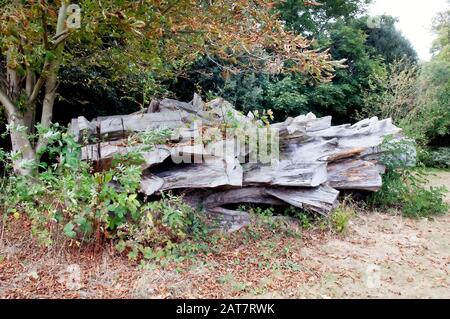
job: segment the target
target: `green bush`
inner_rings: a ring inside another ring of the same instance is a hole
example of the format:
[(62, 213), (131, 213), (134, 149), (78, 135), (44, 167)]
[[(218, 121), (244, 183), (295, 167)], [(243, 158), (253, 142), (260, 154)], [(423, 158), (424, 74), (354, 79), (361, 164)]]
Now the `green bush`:
[[(91, 164), (80, 160), (80, 147), (71, 136), (60, 127), (55, 127), (46, 134), (51, 139), (46, 151), (48, 162), (29, 163), (38, 167), (36, 175), (31, 177), (16, 176), (12, 174), (6, 175), (1, 179), (0, 202), (0, 210), (5, 214), (26, 214), (32, 222), (32, 231), (42, 244), (49, 245), (53, 244), (60, 233), (80, 245), (84, 243), (95, 243), (100, 240), (124, 241), (131, 250), (131, 255), (147, 251), (146, 246), (171, 247), (182, 238), (200, 234), (202, 223), (196, 216), (195, 212), (183, 203), (179, 197), (166, 194), (161, 201), (146, 203), (138, 197), (138, 192), (141, 178), (143, 158), (141, 154), (155, 144), (167, 139), (170, 134), (167, 130), (129, 136), (127, 144), (135, 147), (134, 151), (122, 156), (113, 158), (111, 165), (106, 169), (97, 172)], [(0, 159), (10, 171), (13, 154), (0, 150)], [(141, 249), (137, 251), (134, 247), (140, 245)]]
[(428, 167), (435, 168), (450, 168), (450, 147), (439, 147), (441, 148), (437, 148), (429, 150), (422, 155), (421, 160), (424, 165)]
[(336, 208), (333, 212), (330, 217), (331, 226), (339, 233), (343, 233), (347, 230), (348, 226), (349, 223), (351, 219), (355, 214), (355, 212), (352, 206), (347, 204), (344, 200), (344, 203), (343, 203)]
[(120, 252), (127, 250), (129, 259), (135, 259), (141, 254), (145, 260), (158, 260), (164, 258), (179, 257), (185, 255), (191, 255), (207, 248), (203, 240), (207, 234), (204, 222), (189, 205), (185, 204), (180, 196), (175, 196), (170, 193), (163, 194), (161, 200), (152, 202), (145, 204), (141, 207), (142, 216), (138, 223), (129, 223), (123, 224), (118, 228), (117, 235), (118, 241), (116, 247)]
[(449, 205), (444, 202), (444, 196), (447, 190), (443, 187), (432, 187), (428, 188), (425, 186), (424, 173), (418, 170), (407, 172), (389, 172), (383, 176), (383, 185), (380, 191), (372, 195), (371, 199), (371, 203), (377, 206), (386, 207), (394, 207), (400, 209), (404, 216), (415, 218), (427, 217), (433, 215), (448, 213)]
[(385, 208), (392, 207), (399, 209), (405, 216), (415, 218), (427, 217), (433, 215), (448, 213), (449, 209), (449, 205), (445, 203), (444, 198), (446, 191), (445, 187), (427, 187), (427, 182), (426, 173), (419, 167), (411, 167), (402, 155), (408, 147), (408, 142), (395, 142), (388, 138), (383, 144), (385, 152), (381, 159), (387, 169), (387, 173), (383, 177), (382, 187), (380, 191), (373, 194), (369, 199), (369, 203), (373, 206)]

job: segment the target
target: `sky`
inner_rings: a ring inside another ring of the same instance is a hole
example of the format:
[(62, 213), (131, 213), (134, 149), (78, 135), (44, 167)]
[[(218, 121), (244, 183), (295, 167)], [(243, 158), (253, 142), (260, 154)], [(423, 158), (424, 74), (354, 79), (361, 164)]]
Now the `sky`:
[(431, 58), (430, 50), (435, 36), (431, 30), (432, 19), (440, 12), (448, 10), (450, 5), (448, 0), (374, 0), (369, 9), (370, 15), (374, 16), (386, 14), (399, 18), (399, 22), (395, 25), (412, 44), (416, 50), (420, 59), (428, 62)]

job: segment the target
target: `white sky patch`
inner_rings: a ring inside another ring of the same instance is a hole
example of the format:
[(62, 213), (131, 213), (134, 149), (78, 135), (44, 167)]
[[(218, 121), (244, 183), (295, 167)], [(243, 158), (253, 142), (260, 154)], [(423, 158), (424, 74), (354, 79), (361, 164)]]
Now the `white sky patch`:
[(390, 15), (399, 18), (399, 22), (395, 25), (412, 44), (417, 52), (420, 59), (424, 61), (429, 61), (432, 56), (430, 52), (435, 35), (431, 30), (432, 20), (439, 12), (443, 12), (449, 9), (449, 4), (448, 0), (430, 0), (426, 1), (422, 0), (374, 0), (369, 9), (369, 14), (373, 16), (384, 14)]

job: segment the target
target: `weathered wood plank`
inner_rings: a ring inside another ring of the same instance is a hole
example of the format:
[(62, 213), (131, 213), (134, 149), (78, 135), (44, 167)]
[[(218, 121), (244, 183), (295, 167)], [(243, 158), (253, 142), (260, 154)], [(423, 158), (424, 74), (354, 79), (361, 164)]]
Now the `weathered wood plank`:
[(346, 159), (344, 160), (329, 164), (328, 169), (328, 185), (337, 189), (348, 189), (359, 190), (378, 191), (382, 185), (382, 179), (381, 174), (383, 174), (385, 170), (384, 166), (373, 161), (367, 161), (355, 159)]
[(327, 164), (324, 162), (315, 162), (311, 163), (307, 162), (295, 162), (291, 160), (282, 160), (277, 164), (272, 165), (250, 164), (244, 164), (244, 185), (255, 185), (260, 184), (286, 186), (311, 187), (315, 187), (327, 181)]
[(164, 184), (164, 180), (152, 174), (147, 173), (142, 176), (140, 184), (140, 191), (146, 195), (150, 196), (151, 195), (152, 195), (158, 191), (162, 188)]
[(164, 180), (163, 190), (182, 188), (212, 188), (225, 185), (234, 186), (242, 186), (242, 167), (238, 161), (228, 162), (221, 158), (211, 157), (205, 159), (203, 164), (185, 164), (159, 172), (155, 172), (156, 175)]
[(337, 199), (340, 192), (329, 186), (321, 186), (316, 188), (285, 188), (287, 187), (268, 188), (267, 193), (293, 206), (313, 211), (323, 215), (328, 215), (337, 204)]
[(272, 196), (268, 195), (265, 187), (244, 187), (246, 188), (231, 189), (229, 190), (217, 191), (210, 195), (204, 199), (203, 203), (206, 208), (211, 208), (221, 206), (227, 204), (250, 203), (256, 203), (274, 205), (284, 205), (284, 202)]
[(205, 207), (209, 209), (227, 204), (250, 203), (259, 203), (275, 205), (284, 205), (289, 204), (293, 206), (314, 211), (325, 215), (329, 213), (337, 203), (338, 191), (328, 186), (321, 186), (316, 188), (280, 187), (248, 187), (240, 189), (233, 189), (216, 192), (208, 196), (204, 201)]

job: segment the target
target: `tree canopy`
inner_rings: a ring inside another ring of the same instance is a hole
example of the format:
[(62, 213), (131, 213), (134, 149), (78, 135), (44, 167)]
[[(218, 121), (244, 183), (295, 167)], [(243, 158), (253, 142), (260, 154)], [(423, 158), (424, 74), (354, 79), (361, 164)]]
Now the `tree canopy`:
[[(156, 77), (168, 77), (183, 70), (201, 55), (216, 63), (226, 60), (228, 72), (240, 67), (240, 61), (244, 59), (246, 68), (272, 73), (278, 73), (284, 70), (303, 73), (322, 81), (330, 81), (335, 67), (342, 64), (332, 60), (329, 52), (311, 48), (311, 41), (292, 31), (286, 30), (273, 7), (273, 3), (267, 0), (250, 1), (246, 0), (233, 1), (167, 0), (124, 1), (120, 0), (103, 2), (94, 0), (80, 0), (77, 5), (71, 5), (66, 1), (29, 0), (25, 1), (14, 0), (3, 3), (0, 13), (0, 49), (3, 56), (1, 67), (0, 101), (5, 109), (10, 127), (25, 127), (28, 132), (32, 131), (36, 122), (44, 129), (49, 127), (53, 116), (53, 109), (60, 78), (62, 65), (91, 70), (97, 68), (107, 72), (109, 78), (118, 83), (127, 83), (130, 91), (144, 77), (144, 84), (138, 87), (143, 90), (141, 101), (143, 105), (149, 101), (145, 91)], [(33, 160), (41, 147), (46, 143), (42, 133), (35, 145), (25, 137), (25, 131), (16, 129), (11, 135), (13, 149), (20, 151), (27, 162)], [(41, 116), (40, 121), (36, 121), (37, 110)], [(141, 79), (133, 78), (138, 73)]]
[(223, 68), (205, 60), (195, 63), (187, 76), (180, 77), (177, 82), (170, 86), (170, 90), (175, 92), (179, 97), (187, 99), (193, 90), (200, 89), (206, 94), (223, 96), (232, 101), (246, 113), (254, 108), (275, 109), (275, 115), (281, 118), (311, 111), (321, 115), (332, 115), (336, 123), (347, 122), (349, 118), (356, 118), (367, 112), (368, 108), (376, 109), (386, 88), (386, 82), (390, 64), (399, 59), (406, 57), (413, 62), (417, 61), (417, 56), (408, 40), (404, 38), (394, 25), (395, 19), (388, 16), (379, 17), (380, 25), (373, 26), (367, 22), (370, 17), (364, 15), (369, 1), (346, 0), (338, 1), (323, 1), (320, 5), (307, 2), (286, 0), (280, 3), (277, 9), (288, 27), (312, 39), (312, 47), (328, 47), (333, 60), (346, 60), (346, 68), (337, 69), (334, 78), (328, 83), (318, 83), (307, 76), (295, 74), (268, 75), (257, 72), (250, 74), (235, 74), (224, 76)]

